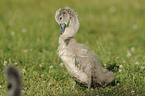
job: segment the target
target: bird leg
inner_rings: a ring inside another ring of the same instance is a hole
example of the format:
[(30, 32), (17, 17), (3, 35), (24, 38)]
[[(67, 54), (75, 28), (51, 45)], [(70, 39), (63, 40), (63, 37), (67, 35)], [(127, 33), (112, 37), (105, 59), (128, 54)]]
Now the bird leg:
[(76, 80), (75, 80), (72, 88), (75, 89), (76, 84), (77, 84)]
[(91, 76), (90, 80), (89, 78), (88, 88), (89, 90), (92, 86), (93, 84), (93, 77)]

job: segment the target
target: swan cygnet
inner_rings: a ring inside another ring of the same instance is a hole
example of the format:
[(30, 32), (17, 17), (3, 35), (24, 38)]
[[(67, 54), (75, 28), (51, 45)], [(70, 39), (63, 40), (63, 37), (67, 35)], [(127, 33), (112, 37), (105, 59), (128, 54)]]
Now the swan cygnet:
[(92, 86), (93, 88), (101, 86), (103, 87), (114, 81), (114, 79), (113, 72), (111, 72), (108, 70), (102, 67), (98, 58), (94, 52), (88, 49), (85, 45), (77, 43), (73, 37), (74, 37), (77, 32), (79, 28), (79, 23), (78, 16), (75, 11), (69, 8), (64, 8), (66, 9), (59, 9), (57, 10), (55, 15), (55, 19), (60, 26), (61, 34), (59, 38), (59, 43), (58, 52), (59, 56), (64, 64), (68, 72), (75, 81), (73, 87), (74, 90), (76, 83), (80, 83), (80, 84), (85, 86), (89, 88), (89, 90)]
[(6, 96), (21, 96), (21, 78), (19, 70), (15, 67), (14, 66), (10, 66), (8, 67), (7, 67), (5, 71), (8, 82), (8, 88), (10, 89), (8, 95)]

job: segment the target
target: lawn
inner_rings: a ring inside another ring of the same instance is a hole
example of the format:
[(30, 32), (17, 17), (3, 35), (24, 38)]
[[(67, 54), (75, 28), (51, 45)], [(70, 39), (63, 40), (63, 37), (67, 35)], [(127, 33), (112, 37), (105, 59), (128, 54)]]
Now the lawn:
[[(137, 96), (141, 96), (145, 95), (145, 5), (144, 7), (145, 1), (143, 0), (111, 0), (107, 1), (99, 0), (56, 0), (57, 1), (51, 0), (1, 0), (0, 3), (0, 73), (0, 96), (3, 96), (8, 93), (7, 84), (4, 71), (8, 65), (15, 65), (21, 70), (22, 78), (23, 85), (22, 92), (24, 96), (52, 96), (57, 95), (62, 96), (66, 95), (81, 96), (90, 96), (88, 95), (97, 96), (113, 96), (111, 95), (120, 96), (127, 96), (132, 95)], [(90, 48), (91, 50), (95, 51), (102, 63), (105, 68), (111, 68), (114, 73), (116, 84), (115, 86), (109, 86), (102, 88), (87, 91), (87, 88), (82, 87), (79, 85), (77, 85), (75, 90), (72, 90), (72, 86), (74, 82), (72, 78), (70, 77), (57, 54), (58, 40), (60, 33), (59, 25), (55, 22), (55, 13), (58, 8), (62, 8), (66, 7), (67, 6), (75, 10), (78, 14), (80, 22), (80, 28), (78, 32), (75, 37), (77, 41), (84, 44)]]

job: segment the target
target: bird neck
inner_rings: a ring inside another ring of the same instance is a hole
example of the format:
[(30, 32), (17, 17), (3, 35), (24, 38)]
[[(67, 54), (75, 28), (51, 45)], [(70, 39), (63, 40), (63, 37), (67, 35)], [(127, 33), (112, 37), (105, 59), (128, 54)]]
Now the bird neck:
[(61, 40), (63, 41), (68, 40), (73, 38), (77, 32), (79, 28), (79, 21), (76, 13), (75, 12), (71, 12), (70, 22), (68, 27), (66, 27), (64, 32), (60, 37)]
[(71, 33), (74, 33), (75, 36), (75, 32), (76, 34), (79, 28), (79, 22), (78, 17), (76, 13), (72, 13), (72, 16), (71, 17), (69, 26), (70, 30), (74, 31)]

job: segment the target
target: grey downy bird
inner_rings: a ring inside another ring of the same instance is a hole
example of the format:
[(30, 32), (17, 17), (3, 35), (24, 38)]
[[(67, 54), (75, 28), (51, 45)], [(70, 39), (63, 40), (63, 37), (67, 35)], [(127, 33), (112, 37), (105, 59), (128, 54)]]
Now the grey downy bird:
[(60, 57), (68, 72), (75, 81), (73, 87), (74, 89), (77, 82), (78, 83), (79, 83), (89, 88), (89, 89), (92, 87), (105, 86), (112, 82), (114, 79), (113, 72), (110, 71), (102, 67), (98, 58), (94, 52), (90, 50), (84, 45), (76, 42), (74, 38), (74, 37), (77, 32), (79, 28), (79, 23), (78, 16), (75, 11), (69, 8), (65, 8), (63, 9), (59, 9), (57, 10), (55, 15), (55, 19), (60, 26), (61, 34), (59, 38), (59, 44), (58, 51), (59, 57)]
[(5, 71), (7, 80), (9, 85), (8, 84), (9, 92), (7, 96), (21, 96), (21, 76), (19, 71), (16, 67), (12, 66), (8, 66), (10, 67), (7, 67)]

